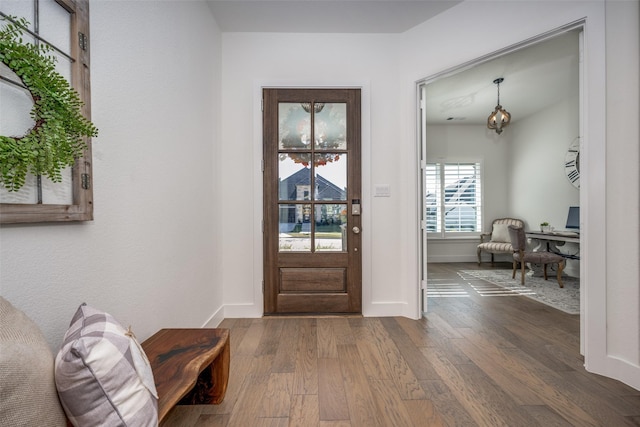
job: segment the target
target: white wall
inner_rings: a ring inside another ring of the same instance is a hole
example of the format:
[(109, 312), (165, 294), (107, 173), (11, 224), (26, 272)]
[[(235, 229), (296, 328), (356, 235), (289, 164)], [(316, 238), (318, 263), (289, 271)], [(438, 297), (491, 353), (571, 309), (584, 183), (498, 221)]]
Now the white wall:
[(78, 305), (84, 302), (110, 312), (126, 326), (131, 325), (139, 338), (144, 339), (161, 327), (199, 327), (221, 316), (222, 290), (218, 283), (219, 238), (216, 234), (217, 202), (214, 191), (215, 147), (219, 140), (220, 34), (210, 11), (204, 3), (188, 2), (97, 1), (91, 1), (91, 56), (93, 120), (101, 133), (94, 140), (94, 180), (95, 220), (87, 223), (3, 226), (0, 232), (1, 294), (35, 320), (42, 329), (52, 349), (56, 351)]
[(600, 296), (606, 303), (606, 311), (599, 316), (590, 318), (587, 327), (606, 335), (606, 344), (592, 351), (592, 363), (587, 366), (599, 372), (607, 372), (618, 378), (633, 379), (632, 385), (640, 390), (640, 380), (637, 369), (640, 364), (640, 290), (639, 286), (640, 232), (640, 167), (640, 128), (637, 121), (640, 116), (640, 25), (640, 3), (636, 1), (627, 2), (607, 1), (606, 15), (607, 19), (607, 74), (606, 85), (607, 89), (606, 178), (606, 198), (598, 201), (606, 209), (606, 258), (607, 272), (604, 289), (605, 293), (596, 294), (590, 304), (596, 305)]
[[(607, 170), (603, 162), (604, 124), (601, 119), (604, 114), (604, 3), (596, 1), (554, 2), (553, 13), (535, 2), (500, 2), (500, 8), (487, 7), (487, 2), (464, 2), (402, 35), (256, 34), (225, 34), (223, 40), (223, 158), (230, 160), (224, 166), (224, 176), (235, 185), (223, 191), (223, 199), (232, 201), (237, 210), (224, 212), (223, 255), (226, 316), (261, 315), (262, 250), (260, 237), (261, 199), (259, 102), (261, 86), (289, 86), (362, 85), (370, 120), (363, 123), (363, 149), (368, 169), (364, 171), (363, 226), (363, 311), (365, 315), (388, 314), (416, 316), (418, 296), (418, 224), (416, 138), (416, 81), (586, 17), (589, 28), (585, 36), (588, 48), (586, 85), (588, 89), (586, 143), (592, 156), (586, 155), (585, 166), (592, 176), (584, 182), (586, 198), (599, 199), (605, 192), (598, 183), (607, 180)], [(610, 354), (594, 351), (608, 342), (622, 341), (630, 334), (638, 340), (637, 297), (629, 308), (633, 326), (612, 330), (588, 324), (586, 344), (587, 366), (594, 371), (604, 372), (640, 386), (637, 351), (621, 351), (614, 369), (604, 366), (613, 359)], [(593, 229), (585, 239), (584, 259), (599, 260), (589, 264), (585, 294), (593, 292), (605, 282), (606, 272), (616, 268), (618, 261), (609, 259), (603, 265), (605, 233), (601, 226), (604, 222), (603, 208), (596, 200), (583, 219)], [(384, 199), (370, 197), (372, 184), (391, 183), (392, 197)], [(606, 315), (600, 298), (585, 312), (585, 317)], [(500, 38), (486, 38), (495, 33), (495, 22), (500, 22)], [(607, 282), (608, 292), (628, 292)], [(615, 140), (607, 144), (630, 144), (628, 140)], [(630, 248), (637, 257), (637, 246), (634, 242)], [(253, 262), (253, 269), (245, 268), (248, 262)], [(617, 203), (616, 195), (606, 195)], [(239, 187), (244, 195), (237, 197)]]
[(570, 144), (579, 134), (579, 100), (572, 97), (550, 108), (519, 121), (512, 129), (509, 163), (509, 203), (512, 215), (524, 219), (527, 229), (539, 230), (539, 224), (545, 221), (557, 229), (564, 229), (569, 206), (578, 206), (580, 201), (580, 191), (570, 183), (565, 174), (565, 155)]
[[(428, 162), (482, 161), (482, 186), (484, 207), (483, 230), (490, 231), (492, 221), (496, 218), (510, 217), (509, 207), (508, 186), (509, 156), (511, 133), (506, 131), (499, 137), (492, 131), (487, 131), (486, 126), (466, 125), (427, 125), (426, 130), (427, 147), (426, 154)], [(427, 262), (477, 262), (476, 250), (478, 243), (478, 238), (441, 239), (429, 237), (427, 251)], [(489, 256), (485, 254), (483, 260), (489, 260)], [(496, 260), (501, 259), (500, 255), (496, 255)]]
[[(567, 178), (565, 172), (565, 155), (570, 144), (580, 134), (579, 125), (579, 99), (575, 97), (563, 101), (545, 110), (517, 122), (512, 131), (512, 141), (509, 159), (509, 202), (511, 214), (525, 221), (525, 229), (538, 231), (540, 223), (545, 221), (557, 229), (565, 229), (569, 206), (580, 206), (580, 192)], [(574, 277), (580, 277), (580, 261), (566, 259), (565, 273)], [(559, 252), (574, 254), (579, 253), (579, 244), (567, 243), (558, 247)], [(578, 76), (576, 67), (573, 74)]]
[[(52, 347), (56, 347), (76, 306), (84, 300), (112, 312), (126, 324), (132, 324), (142, 340), (159, 327), (213, 325), (219, 317), (224, 292), (225, 315), (261, 312), (261, 202), (259, 86), (263, 83), (363, 86), (363, 107), (368, 113), (363, 131), (364, 181), (363, 211), (364, 313), (418, 316), (418, 227), (415, 81), (587, 16), (588, 82), (589, 89), (586, 169), (591, 177), (583, 182), (583, 194), (596, 201), (583, 218), (591, 233), (586, 236), (589, 280), (586, 310), (586, 366), (590, 370), (612, 376), (640, 388), (639, 360), (638, 231), (621, 232), (620, 223), (638, 227), (638, 123), (627, 117), (638, 117), (638, 2), (607, 2), (608, 78), (604, 72), (604, 3), (600, 1), (553, 2), (552, 10), (533, 1), (499, 2), (500, 7), (487, 7), (487, 2), (464, 2), (402, 35), (225, 34), (222, 38), (206, 6), (196, 2), (114, 2), (99, 0), (91, 2), (93, 117), (101, 132), (94, 153), (96, 220), (85, 224), (16, 226), (2, 227), (0, 255), (2, 294), (33, 317), (43, 329)], [(391, 198), (371, 198), (370, 190), (375, 183), (391, 184)], [(218, 73), (220, 48), (223, 66), (221, 81)], [(605, 132), (605, 101), (610, 112)], [(605, 100), (605, 82), (610, 90)]]
[[(542, 112), (514, 121), (500, 136), (482, 126), (458, 125), (427, 125), (427, 161), (450, 161), (483, 160), (484, 231), (489, 232), (494, 218), (513, 217), (523, 219), (527, 230), (537, 230), (541, 222), (546, 221), (558, 229), (564, 229), (569, 206), (579, 205), (579, 190), (570, 183), (564, 174), (564, 158), (568, 146), (579, 134), (579, 99), (575, 97), (561, 102)], [(427, 262), (463, 262), (476, 261), (477, 238), (439, 239), (429, 237), (427, 255)], [(566, 273), (579, 278), (579, 262), (568, 260)], [(495, 254), (495, 260), (512, 261), (509, 255)], [(576, 247), (567, 248), (567, 253), (577, 252)], [(577, 77), (578, 70), (576, 65), (572, 72)], [(484, 254), (483, 259), (488, 260), (490, 255)]]
[[(582, 316), (585, 352), (585, 366), (591, 371), (614, 377), (640, 389), (639, 325), (638, 270), (638, 178), (638, 123), (629, 117), (638, 117), (638, 2), (596, 1), (554, 2), (552, 10), (535, 2), (520, 2), (499, 2), (500, 7), (488, 7), (486, 2), (464, 2), (406, 33), (404, 43), (408, 65), (402, 78), (407, 82), (419, 80), (562, 26), (585, 18), (588, 27), (585, 33), (586, 94), (584, 141), (581, 163), (584, 176), (581, 180), (581, 220), (587, 233), (582, 235), (583, 244), (581, 250), (584, 312)], [(409, 113), (415, 106), (414, 89), (407, 87), (403, 99), (403, 107), (415, 130), (415, 116)], [(500, 37), (486, 37), (495, 34), (495, 22), (500, 22)], [(609, 114), (604, 122), (605, 111), (625, 111), (624, 115)], [(620, 224), (631, 224), (628, 233), (620, 232)], [(608, 97), (604, 87), (611, 87)]]
[[(415, 316), (417, 307), (408, 305), (407, 286), (387, 286), (391, 283), (407, 283), (412, 270), (405, 262), (409, 257), (398, 243), (398, 237), (413, 231), (396, 211), (400, 208), (416, 201), (405, 189), (406, 183), (398, 174), (407, 153), (400, 148), (400, 141), (407, 140), (407, 129), (402, 127), (400, 113), (396, 108), (400, 103), (400, 86), (397, 35), (268, 34), (228, 33), (223, 35), (223, 138), (222, 157), (228, 160), (224, 169), (225, 178), (233, 185), (223, 189), (223, 199), (234, 200), (234, 209), (223, 212), (225, 250), (222, 255), (223, 279), (226, 305), (225, 315), (230, 317), (262, 314), (263, 306), (261, 290), (262, 272), (262, 245), (260, 232), (262, 211), (260, 92), (261, 86), (349, 86), (362, 88), (363, 122), (363, 187), (362, 204), (363, 236), (363, 262), (366, 266), (363, 275), (363, 312), (369, 315), (406, 313)], [(371, 198), (372, 184), (390, 184), (392, 195), (387, 198)], [(253, 260), (253, 269), (245, 268)], [(375, 170), (375, 180), (370, 179)]]

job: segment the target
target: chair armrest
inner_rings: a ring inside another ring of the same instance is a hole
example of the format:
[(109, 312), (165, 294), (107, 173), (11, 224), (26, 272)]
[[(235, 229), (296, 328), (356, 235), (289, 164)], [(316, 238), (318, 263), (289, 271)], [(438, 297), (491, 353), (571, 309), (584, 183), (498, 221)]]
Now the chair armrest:
[(480, 237), (480, 243), (484, 243), (485, 240), (484, 239), (488, 237), (489, 238), (491, 237), (491, 233), (481, 233), (479, 237)]

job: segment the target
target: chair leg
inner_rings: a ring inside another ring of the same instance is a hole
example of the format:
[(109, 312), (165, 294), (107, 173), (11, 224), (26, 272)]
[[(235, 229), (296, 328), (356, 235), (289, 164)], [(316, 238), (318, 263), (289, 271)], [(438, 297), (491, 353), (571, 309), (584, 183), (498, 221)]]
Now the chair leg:
[(560, 288), (563, 288), (564, 286), (561, 278), (563, 270), (564, 270), (565, 264), (566, 261), (563, 258), (562, 262), (558, 263), (557, 280)]
[(548, 279), (547, 272), (547, 264), (545, 264), (547, 263), (543, 264), (544, 280), (546, 281)]
[(524, 286), (525, 282), (525, 262), (521, 261), (520, 263), (521, 267), (521, 285)]
[(481, 249), (478, 248), (477, 251), (478, 265), (482, 264), (481, 263)]
[(514, 279), (515, 278), (517, 263), (515, 259), (514, 259), (512, 264), (513, 268), (512, 275), (512, 279)]
[(491, 265), (493, 268), (494, 264), (494, 253), (491, 253)]

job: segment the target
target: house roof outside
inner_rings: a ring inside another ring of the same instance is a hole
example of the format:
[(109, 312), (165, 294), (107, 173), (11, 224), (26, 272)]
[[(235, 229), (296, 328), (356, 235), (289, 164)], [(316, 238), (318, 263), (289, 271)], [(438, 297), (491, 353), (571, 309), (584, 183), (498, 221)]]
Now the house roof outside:
[[(297, 194), (297, 190), (299, 186), (310, 186), (311, 176), (310, 169), (305, 167), (281, 181), (279, 185), (279, 196), (280, 200), (286, 200), (299, 201)], [(314, 200), (325, 200), (346, 201), (346, 189), (342, 189), (334, 184), (323, 176), (316, 174), (315, 180), (316, 188)]]

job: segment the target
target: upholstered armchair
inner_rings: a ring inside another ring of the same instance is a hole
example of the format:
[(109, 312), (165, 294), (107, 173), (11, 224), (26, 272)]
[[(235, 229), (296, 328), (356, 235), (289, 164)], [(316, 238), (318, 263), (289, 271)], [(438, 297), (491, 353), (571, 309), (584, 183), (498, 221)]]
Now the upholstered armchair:
[(524, 223), (522, 220), (513, 218), (501, 218), (499, 219), (495, 219), (492, 224), (492, 229), (490, 233), (484, 233), (480, 235), (480, 243), (477, 247), (478, 264), (481, 265), (481, 253), (486, 252), (491, 254), (491, 263), (493, 266), (494, 260), (494, 254), (499, 253), (512, 254), (513, 250), (509, 233), (508, 226), (513, 225), (517, 227), (524, 227)]
[(565, 258), (560, 255), (546, 251), (529, 252), (526, 248), (526, 236), (523, 227), (516, 227), (511, 224), (508, 228), (513, 249), (513, 271), (512, 278), (515, 278), (517, 264), (520, 263), (521, 275), (521, 284), (524, 285), (525, 281), (525, 263), (543, 264), (544, 279), (547, 280), (547, 264), (558, 264), (557, 273), (557, 281), (560, 288), (563, 288), (563, 283), (561, 279), (562, 274), (565, 264)]

